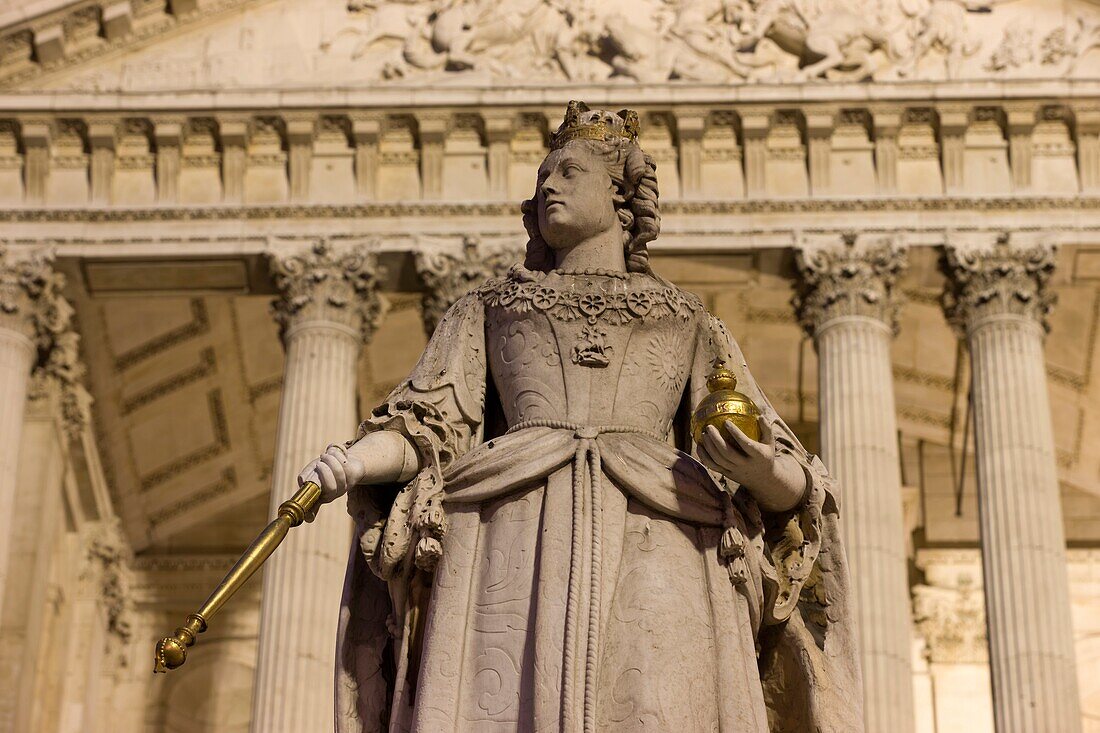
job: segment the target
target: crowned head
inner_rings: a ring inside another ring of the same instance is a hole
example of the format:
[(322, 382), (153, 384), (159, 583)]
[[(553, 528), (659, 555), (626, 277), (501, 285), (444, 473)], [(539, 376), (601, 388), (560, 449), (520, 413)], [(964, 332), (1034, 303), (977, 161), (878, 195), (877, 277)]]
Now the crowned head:
[(628, 271), (649, 272), (647, 244), (658, 236), (660, 223), (655, 163), (638, 145), (639, 115), (633, 110), (610, 111), (589, 109), (583, 102), (570, 101), (562, 124), (550, 136), (550, 151), (540, 166), (534, 197), (522, 203), (523, 220), (529, 236), (526, 265), (530, 269), (549, 271), (553, 266), (555, 250), (566, 249), (601, 232), (612, 231), (620, 233)]

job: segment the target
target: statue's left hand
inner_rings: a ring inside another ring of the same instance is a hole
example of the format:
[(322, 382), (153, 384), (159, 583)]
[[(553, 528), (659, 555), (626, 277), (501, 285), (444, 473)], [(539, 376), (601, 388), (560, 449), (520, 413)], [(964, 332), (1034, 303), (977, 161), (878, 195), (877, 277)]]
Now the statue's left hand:
[(761, 417), (761, 440), (757, 441), (750, 438), (730, 420), (726, 420), (721, 431), (713, 425), (707, 427), (698, 451), (700, 462), (748, 489), (763, 509), (770, 511), (785, 511), (797, 506), (804, 496), (807, 486), (806, 475), (794, 457), (776, 450), (773, 430), (770, 423)]

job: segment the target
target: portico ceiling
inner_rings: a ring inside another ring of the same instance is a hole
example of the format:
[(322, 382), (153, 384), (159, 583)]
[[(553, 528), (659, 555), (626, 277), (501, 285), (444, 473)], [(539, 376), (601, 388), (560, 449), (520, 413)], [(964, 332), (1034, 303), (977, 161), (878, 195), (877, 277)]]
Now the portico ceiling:
[[(154, 280), (133, 281), (143, 271), (130, 260), (113, 273), (101, 270), (90, 279), (87, 264), (68, 257), (61, 262), (78, 315), (93, 395), (103, 460), (119, 511), (137, 548), (224, 551), (247, 542), (269, 513), (270, 477), (281, 383), (282, 349), (268, 309), (272, 288), (258, 265), (252, 282), (236, 293), (212, 293), (208, 285), (224, 268), (224, 261), (194, 260), (192, 282), (166, 289)], [(722, 254), (677, 254), (667, 248), (655, 255), (655, 269), (703, 296), (708, 307), (726, 321), (743, 346), (751, 367), (780, 412), (813, 440), (817, 417), (816, 359), (790, 308), (792, 265), (790, 252), (778, 249)], [(1100, 522), (1100, 454), (1086, 436), (1100, 426), (1100, 388), (1094, 375), (1100, 328), (1100, 249), (1071, 247), (1061, 250), (1056, 288), (1063, 305), (1055, 310), (1046, 349), (1063, 491), (1079, 510), (1070, 522)], [(934, 249), (917, 248), (910, 253), (911, 266), (902, 284), (907, 299), (893, 351), (901, 441), (906, 444), (926, 443), (962, 454), (968, 376), (965, 357), (943, 315), (938, 301), (944, 285)], [(421, 322), (419, 284), (410, 262), (395, 255), (386, 259), (388, 312), (360, 366), (360, 413), (368, 411), (413, 365), (426, 339)], [(954, 486), (932, 486), (932, 513), (948, 510)], [(966, 502), (973, 523), (972, 494)]]

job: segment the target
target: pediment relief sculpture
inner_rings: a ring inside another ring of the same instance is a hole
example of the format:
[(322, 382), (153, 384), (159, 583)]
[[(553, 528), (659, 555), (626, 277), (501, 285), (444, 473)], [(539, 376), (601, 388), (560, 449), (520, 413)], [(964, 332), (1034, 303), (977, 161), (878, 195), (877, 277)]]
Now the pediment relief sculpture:
[(292, 4), (284, 0), (229, 18), (192, 37), (173, 42), (169, 55), (150, 49), (58, 74), (47, 86), (83, 90), (305, 86), (313, 84), (420, 86), (435, 85), (491, 86), (520, 83), (783, 83), (817, 81), (845, 82), (1093, 76), (1089, 59), (1100, 60), (1100, 9), (1085, 0), (1056, 4), (1021, 0), (619, 0), (591, 4), (573, 0), (461, 0), (447, 3), (400, 0), (321, 0)]

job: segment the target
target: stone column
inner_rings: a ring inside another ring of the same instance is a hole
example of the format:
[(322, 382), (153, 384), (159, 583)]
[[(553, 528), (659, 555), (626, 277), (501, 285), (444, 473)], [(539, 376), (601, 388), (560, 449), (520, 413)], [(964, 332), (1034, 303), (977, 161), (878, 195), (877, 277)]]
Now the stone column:
[(426, 333), (430, 337), (447, 310), (465, 294), (493, 277), (502, 277), (511, 266), (522, 261), (524, 251), (522, 247), (507, 247), (486, 252), (481, 247), (476, 237), (464, 237), (462, 253), (454, 253), (445, 251), (417, 252), (415, 260), (417, 270), (426, 288), (422, 303), (422, 314)]
[(961, 194), (965, 185), (965, 137), (969, 122), (969, 108), (946, 107), (939, 110), (939, 126), (941, 154), (941, 162), (945, 194)]
[(744, 158), (745, 190), (747, 198), (759, 198), (766, 195), (767, 136), (770, 128), (770, 115), (762, 112), (747, 112), (742, 115), (742, 127)]
[(1024, 104), (1022, 105), (1009, 105), (1005, 109), (1009, 142), (1009, 157), (1014, 190), (1018, 192), (1026, 192), (1031, 189), (1033, 160), (1033, 132), (1036, 124), (1037, 106)]
[(158, 203), (175, 203), (178, 198), (179, 181), (181, 169), (181, 153), (183, 137), (183, 122), (175, 119), (155, 120), (154, 134), (156, 149), (156, 179)]
[(60, 294), (64, 278), (52, 270), (50, 263), (52, 256), (45, 248), (9, 246), (0, 250), (0, 602), (7, 583), (8, 562), (10, 553), (15, 500), (18, 489), (17, 466), (30, 375), (40, 350), (51, 347), (56, 335), (67, 327), (71, 318), (71, 308)]
[(220, 119), (219, 124), (219, 137), (222, 158), (221, 165), (222, 172), (223, 202), (228, 203), (239, 203), (243, 201), (245, 176), (247, 169), (248, 122), (244, 120), (230, 119)]
[(288, 171), (290, 200), (296, 202), (308, 201), (310, 196), (310, 185), (313, 151), (315, 120), (310, 118), (290, 118), (286, 120), (286, 130), (288, 150)]
[[(322, 452), (329, 443), (342, 441), (353, 435), (357, 422), (356, 367), (362, 344), (371, 337), (382, 312), (377, 290), (378, 269), (375, 253), (364, 244), (345, 251), (321, 242), (304, 254), (269, 256), (275, 282), (282, 295), (272, 307), (282, 330), (286, 353), (273, 476), (271, 512), (297, 489), (296, 477), (303, 466)], [(251, 730), (257, 733), (297, 733), (333, 729), (335, 646), (340, 598), (351, 537), (351, 523), (342, 501), (323, 507), (314, 522), (294, 531), (265, 565), (256, 678), (253, 697)]]
[(354, 163), (357, 193), (361, 200), (373, 200), (377, 198), (377, 183), (379, 163), (379, 143), (381, 135), (383, 118), (376, 114), (357, 114), (352, 116), (352, 133), (355, 149)]
[(88, 127), (88, 137), (91, 150), (90, 173), (90, 199), (93, 204), (107, 205), (111, 203), (115, 167), (117, 126), (115, 122), (91, 122)]
[(24, 184), (26, 201), (30, 204), (41, 204), (46, 203), (51, 154), (50, 147), (50, 138), (51, 126), (47, 120), (26, 120), (22, 127), (22, 136), (25, 153), (24, 166)]
[(815, 343), (819, 361), (820, 436), (823, 460), (839, 481), (843, 532), (851, 571), (863, 673), (867, 731), (912, 732), (914, 724), (912, 689), (910, 607), (907, 577), (906, 542), (890, 349), (900, 303), (894, 286), (906, 263), (903, 250), (893, 240), (859, 242), (854, 234), (844, 234), (842, 244), (805, 242), (796, 255), (801, 281), (795, 303), (801, 323)]
[(832, 139), (836, 123), (836, 112), (828, 109), (823, 110), (811, 109), (805, 113), (810, 187), (811, 195), (816, 196), (828, 195), (831, 190), (831, 169)]
[(511, 146), (514, 124), (514, 115), (510, 113), (503, 114), (485, 114), (484, 120), (487, 148), (487, 158), (490, 196), (496, 199), (507, 200), (510, 187)]
[(902, 114), (899, 108), (872, 109), (875, 164), (877, 177), (878, 191), (883, 194), (897, 194), (898, 140)]
[(1046, 243), (1018, 244), (1002, 234), (994, 244), (948, 243), (944, 264), (950, 280), (946, 303), (948, 318), (966, 337), (970, 349), (982, 556), (996, 727), (999, 733), (1073, 733), (1081, 728), (1059, 485), (1043, 349), (1046, 319), (1054, 300), (1047, 287), (1054, 265), (1054, 247)]
[(1077, 148), (1077, 159), (1080, 190), (1085, 193), (1093, 193), (1100, 190), (1100, 106), (1090, 105), (1073, 107), (1074, 136)]
[(421, 187), (422, 197), (427, 200), (437, 200), (443, 197), (444, 145), (449, 122), (449, 114), (434, 112), (426, 112), (416, 115), (419, 136)]
[(700, 197), (704, 194), (702, 179), (703, 139), (706, 129), (707, 116), (705, 110), (697, 108), (677, 109), (676, 116), (676, 128), (679, 158), (679, 169), (682, 197), (687, 199)]

